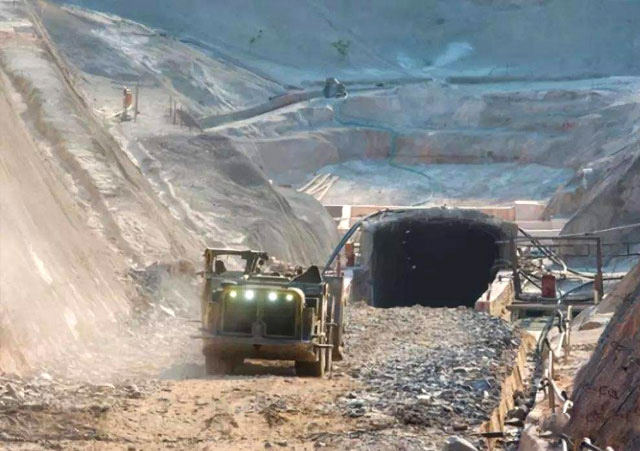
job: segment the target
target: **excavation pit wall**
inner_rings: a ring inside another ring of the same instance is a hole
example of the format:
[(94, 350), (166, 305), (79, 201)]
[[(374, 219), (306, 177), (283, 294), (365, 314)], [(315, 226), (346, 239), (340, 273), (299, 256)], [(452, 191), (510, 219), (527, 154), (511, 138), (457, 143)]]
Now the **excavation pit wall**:
[(516, 236), (517, 228), (515, 224), (472, 210), (440, 208), (385, 211), (364, 221), (360, 237), (361, 262), (355, 271), (352, 284), (352, 299), (363, 300), (375, 307), (386, 308), (402, 306), (421, 305), (431, 307), (474, 307), (493, 282), (501, 264), (509, 258), (509, 247), (502, 243)]

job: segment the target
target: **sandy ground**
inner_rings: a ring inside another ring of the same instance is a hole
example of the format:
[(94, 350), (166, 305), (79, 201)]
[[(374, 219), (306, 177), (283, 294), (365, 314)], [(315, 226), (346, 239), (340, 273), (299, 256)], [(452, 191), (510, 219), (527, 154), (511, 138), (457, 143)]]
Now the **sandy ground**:
[[(394, 312), (354, 303), (347, 312), (346, 359), (335, 364), (329, 379), (297, 378), (291, 362), (247, 361), (229, 376), (205, 377), (197, 340), (182, 343), (183, 357), (173, 355), (174, 363), (159, 373), (160, 365), (145, 372), (130, 372), (122, 366), (107, 381), (95, 375), (76, 373), (75, 380), (56, 372), (37, 374), (27, 379), (4, 374), (0, 378), (0, 442), (9, 449), (207, 449), (262, 449), (272, 447), (294, 449), (436, 449), (449, 434), (462, 434), (476, 442), (480, 439), (474, 434), (497, 403), (502, 379), (509, 370), (518, 341), (511, 328), (498, 320), (464, 309), (399, 308)], [(104, 362), (95, 362), (95, 367), (108, 369), (109, 356), (106, 352)], [(121, 357), (135, 354), (130, 347), (120, 346)], [(471, 353), (479, 359), (477, 366), (465, 365)], [(167, 335), (186, 336), (185, 332), (167, 328)], [(502, 332), (496, 343), (487, 341), (499, 328)], [(169, 364), (169, 355), (157, 363)], [(473, 389), (480, 380), (482, 387)]]
[[(5, 441), (4, 445), (12, 449), (39, 449), (43, 448), (76, 449), (260, 449), (270, 447), (287, 447), (291, 449), (311, 449), (322, 444), (322, 437), (357, 429), (357, 421), (347, 421), (334, 410), (333, 405), (335, 398), (348, 390), (351, 384), (346, 379), (320, 380), (295, 378), (289, 369), (288, 376), (267, 375), (261, 376), (231, 376), (218, 379), (204, 379), (175, 382), (150, 382), (138, 385), (132, 390), (125, 388), (130, 386), (66, 386), (62, 387), (72, 404), (55, 409), (47, 408), (40, 412), (23, 409), (13, 414), (14, 426), (7, 428), (6, 417), (2, 431), (13, 433), (26, 426), (31, 432), (27, 443)], [(78, 391), (95, 395), (77, 395)]]

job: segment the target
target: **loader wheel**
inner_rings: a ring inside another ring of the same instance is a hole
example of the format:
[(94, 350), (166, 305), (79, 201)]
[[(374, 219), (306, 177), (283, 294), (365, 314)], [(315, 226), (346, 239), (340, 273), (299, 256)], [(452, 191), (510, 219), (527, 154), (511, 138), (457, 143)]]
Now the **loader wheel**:
[(236, 365), (238, 364), (238, 360), (236, 359), (223, 358), (215, 354), (205, 354), (205, 366), (206, 374), (211, 375), (221, 375), (230, 374)]
[[(331, 360), (339, 361), (343, 360), (342, 332), (342, 324), (339, 324), (330, 328), (329, 341), (333, 346), (327, 354), (331, 356)], [(329, 365), (326, 367), (329, 368)]]
[(321, 348), (319, 352), (319, 356), (318, 360), (314, 362), (298, 361), (295, 362), (295, 367), (297, 376), (302, 377), (323, 377), (325, 369), (326, 364), (326, 360), (325, 356), (326, 354), (327, 348)]
[(332, 349), (332, 360), (338, 361), (342, 361), (344, 358), (342, 346), (340, 345), (336, 342), (334, 342), (334, 346)]
[[(343, 360), (343, 338), (344, 332), (343, 328), (342, 307), (338, 302), (338, 298), (332, 296), (330, 322), (334, 325), (329, 328), (329, 341), (333, 346), (328, 354), (331, 354), (331, 360), (339, 361)], [(327, 372), (330, 367), (329, 362), (327, 365)]]

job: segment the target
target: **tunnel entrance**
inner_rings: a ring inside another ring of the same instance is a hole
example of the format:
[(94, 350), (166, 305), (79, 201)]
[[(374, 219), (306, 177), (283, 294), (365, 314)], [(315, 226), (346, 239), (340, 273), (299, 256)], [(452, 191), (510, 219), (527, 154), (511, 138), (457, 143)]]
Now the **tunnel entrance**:
[(410, 217), (378, 224), (373, 231), (371, 259), (372, 305), (384, 308), (419, 304), (432, 307), (472, 306), (493, 280), (498, 270), (493, 266), (499, 258), (500, 250), (496, 242), (504, 237), (504, 232), (500, 227), (487, 222), (458, 218), (448, 218)]

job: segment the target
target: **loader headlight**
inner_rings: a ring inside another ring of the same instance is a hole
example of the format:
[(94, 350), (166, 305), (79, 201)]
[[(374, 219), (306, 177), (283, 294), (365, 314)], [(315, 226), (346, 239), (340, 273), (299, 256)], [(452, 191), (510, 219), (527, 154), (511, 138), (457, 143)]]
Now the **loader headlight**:
[(247, 290), (244, 292), (244, 296), (246, 300), (250, 301), (254, 299), (255, 297), (255, 291), (253, 290)]
[(275, 292), (273, 291), (268, 293), (268, 300), (273, 302), (277, 300), (278, 298), (278, 294)]
[(237, 291), (233, 290), (229, 292), (229, 297), (233, 299), (237, 298)]
[(293, 301), (294, 297), (293, 294), (289, 293), (285, 296), (286, 301)]

